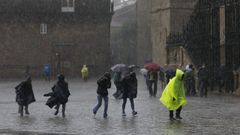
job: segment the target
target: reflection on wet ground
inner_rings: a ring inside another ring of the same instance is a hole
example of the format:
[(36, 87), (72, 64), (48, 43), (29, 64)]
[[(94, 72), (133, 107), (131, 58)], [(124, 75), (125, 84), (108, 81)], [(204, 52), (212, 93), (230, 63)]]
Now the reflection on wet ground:
[(94, 118), (92, 112), (92, 108), (96, 103), (96, 85), (95, 81), (91, 81), (84, 83), (78, 80), (69, 81), (70, 88), (72, 94), (67, 105), (67, 115), (65, 119), (60, 116), (53, 116), (55, 110), (50, 109), (44, 105), (46, 98), (42, 96), (44, 93), (48, 92), (54, 82), (49, 83), (40, 81), (33, 81), (33, 87), (37, 101), (37, 102), (30, 105), (30, 116), (19, 117), (17, 113), (17, 105), (14, 101), (15, 95), (13, 88), (19, 82), (5, 82), (0, 84), (0, 134), (7, 135), (87, 135), (85, 134), (94, 135), (127, 135), (125, 134), (138, 135), (190, 135), (194, 134), (199, 135), (227, 135), (225, 134), (238, 135), (240, 132), (240, 119), (239, 115), (240, 109), (240, 98), (231, 96), (230, 95), (212, 94), (207, 98), (192, 97), (188, 97), (188, 105), (183, 108), (182, 114), (183, 120), (179, 121), (169, 121), (168, 116), (168, 110), (161, 105), (159, 101), (160, 93), (160, 89), (157, 98), (152, 98), (148, 96), (148, 91), (145, 90), (145, 84), (143, 80), (139, 79), (139, 92), (138, 97), (135, 102), (138, 115), (136, 116), (132, 116), (129, 102), (127, 103), (126, 112), (127, 116), (122, 118), (121, 111), (121, 107), (122, 101), (116, 100), (111, 96), (111, 94), (115, 92), (115, 87), (109, 90), (109, 109), (108, 113), (109, 117), (106, 119), (103, 118), (103, 109), (102, 107)]

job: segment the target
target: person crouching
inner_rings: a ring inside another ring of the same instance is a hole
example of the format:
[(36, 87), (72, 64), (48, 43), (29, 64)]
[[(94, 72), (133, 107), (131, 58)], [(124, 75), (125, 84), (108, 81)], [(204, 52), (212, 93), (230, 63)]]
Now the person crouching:
[[(182, 117), (180, 115), (183, 105), (184, 107), (187, 103), (187, 102), (185, 94), (184, 84), (183, 80), (184, 76), (184, 72), (178, 69), (176, 70), (176, 74), (174, 78), (170, 80), (163, 92), (161, 97), (160, 100), (164, 106), (166, 106), (169, 110), (169, 116), (170, 120), (175, 120), (175, 118), (178, 119), (182, 119)], [(173, 111), (176, 110), (176, 116), (174, 119), (174, 116)]]

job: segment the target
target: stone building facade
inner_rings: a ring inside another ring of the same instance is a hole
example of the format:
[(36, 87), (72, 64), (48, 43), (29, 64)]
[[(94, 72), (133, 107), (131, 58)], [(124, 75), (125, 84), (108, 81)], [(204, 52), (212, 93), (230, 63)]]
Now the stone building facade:
[(183, 25), (189, 20), (191, 14), (194, 9), (194, 7), (196, 0), (152, 0), (152, 19), (151, 28), (153, 51), (153, 61), (160, 64), (160, 65), (169, 66), (175, 65), (176, 66), (182, 66), (191, 63), (190, 59), (188, 57), (187, 53), (183, 48), (175, 47), (167, 47), (167, 37), (171, 34), (169, 33), (174, 33), (178, 32), (181, 33), (183, 29)]
[(68, 76), (80, 76), (80, 71), (83, 64), (87, 64), (89, 66), (90, 72), (96, 74), (101, 73), (109, 68), (110, 54), (110, 25), (112, 13), (111, 3), (110, 0), (33, 0), (1, 0), (0, 3), (0, 51), (1, 55), (0, 62), (0, 77), (22, 77), (28, 68), (31, 75), (38, 77), (42, 75), (44, 64), (51, 64), (52, 72), (55, 75), (58, 71)]
[[(186, 51), (182, 48), (177, 47), (177, 48), (173, 47), (169, 48), (167, 46), (167, 38), (171, 33), (178, 32), (182, 32), (183, 26), (186, 22), (187, 23), (193, 10), (197, 0), (139, 0), (137, 8), (138, 8), (138, 29), (140, 29), (138, 32), (138, 41), (139, 39), (138, 49), (144, 51), (148, 49), (142, 49), (145, 48), (151, 49), (146, 52), (151, 54), (152, 61), (161, 65), (162, 66), (178, 66), (182, 66), (191, 62), (188, 56)], [(146, 40), (146, 36), (142, 34), (150, 35), (150, 41)], [(141, 20), (148, 20), (149, 17), (150, 19), (147, 23)], [(145, 24), (145, 30), (140, 25)], [(150, 43), (148, 44), (144, 43), (147, 41)], [(142, 10), (145, 10), (144, 15)], [(141, 53), (137, 56), (140, 57)], [(145, 42), (140, 41), (145, 40)]]
[(137, 0), (137, 5), (136, 3), (137, 9), (137, 47), (137, 61), (138, 65), (143, 65), (145, 62), (153, 60), (152, 59), (152, 51), (151, 32), (151, 0)]

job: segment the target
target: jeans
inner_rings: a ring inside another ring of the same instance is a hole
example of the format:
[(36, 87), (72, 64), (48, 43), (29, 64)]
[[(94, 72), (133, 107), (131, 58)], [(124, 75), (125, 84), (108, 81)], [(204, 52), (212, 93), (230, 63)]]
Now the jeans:
[(95, 115), (100, 107), (101, 107), (102, 103), (102, 98), (104, 101), (104, 115), (107, 115), (108, 105), (108, 96), (104, 96), (104, 97), (99, 95), (97, 96), (98, 104), (94, 107), (93, 112)]

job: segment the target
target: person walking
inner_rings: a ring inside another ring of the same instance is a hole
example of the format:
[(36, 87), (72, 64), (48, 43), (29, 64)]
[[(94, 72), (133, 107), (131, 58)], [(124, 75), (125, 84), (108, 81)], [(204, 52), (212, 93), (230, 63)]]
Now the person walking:
[(58, 76), (58, 80), (56, 84), (52, 87), (52, 92), (45, 94), (43, 95), (46, 96), (50, 96), (50, 98), (48, 100), (46, 104), (47, 105), (51, 108), (55, 106), (56, 112), (55, 111), (54, 115), (58, 115), (60, 106), (62, 106), (62, 117), (65, 117), (66, 104), (68, 101), (69, 96), (71, 95), (68, 87), (68, 83), (65, 80), (65, 79), (64, 75), (60, 74)]
[(51, 79), (50, 75), (51, 77), (51, 69), (50, 64), (45, 64), (44, 66), (43, 73), (44, 71), (45, 80), (50, 82), (50, 77)]
[(200, 97), (204, 97), (203, 96), (207, 97), (208, 89), (207, 90), (208, 84), (208, 72), (205, 66), (206, 65), (202, 65), (199, 70), (198, 73), (198, 79), (199, 83), (198, 83), (199, 85)]
[(18, 85), (15, 87), (16, 97), (16, 102), (17, 102), (19, 106), (18, 113), (20, 113), (20, 116), (23, 116), (23, 111), (25, 108), (25, 114), (29, 115), (30, 114), (28, 109), (29, 105), (30, 104), (36, 101), (35, 98), (32, 87), (31, 81), (31, 77), (29, 75), (26, 80), (22, 82)]
[[(163, 92), (161, 98), (160, 97), (160, 102), (169, 109), (169, 119), (171, 120), (175, 120), (175, 118), (179, 120), (182, 119), (181, 114), (182, 107), (186, 105), (187, 104), (187, 100), (186, 99), (184, 85), (183, 80), (184, 76), (184, 72), (179, 69), (177, 69), (176, 72), (176, 74), (174, 78), (170, 80)], [(174, 119), (174, 110), (176, 110), (176, 116)]]
[(120, 72), (114, 72), (113, 78), (114, 84), (116, 87), (116, 92), (112, 95), (116, 98), (114, 99), (121, 99), (122, 97), (122, 85), (121, 87), (122, 73)]
[(149, 80), (149, 92), (150, 96), (154, 96), (155, 97), (157, 93), (157, 89), (158, 75), (157, 71), (149, 71), (148, 74), (149, 78), (148, 76)]
[(138, 86), (137, 81), (136, 74), (133, 72), (131, 72), (131, 73), (124, 77), (122, 81), (123, 91), (123, 97), (122, 112), (122, 116), (126, 116), (125, 110), (126, 102), (127, 104), (127, 99), (129, 99), (131, 104), (132, 112), (132, 113), (134, 116), (138, 114), (137, 113), (135, 110), (134, 102), (134, 98), (138, 97), (137, 96), (137, 84)]
[(195, 81), (194, 70), (193, 65), (189, 65), (189, 67), (185, 69), (185, 75), (184, 80), (187, 91), (187, 95), (190, 96), (195, 96), (196, 94)]
[(102, 103), (102, 98), (104, 101), (104, 112), (103, 117), (106, 118), (107, 118), (108, 114), (107, 115), (108, 105), (108, 91), (107, 89), (111, 88), (111, 74), (108, 72), (106, 72), (99, 80), (98, 78), (97, 85), (98, 83), (97, 94), (98, 94), (97, 99), (98, 103), (97, 104), (93, 109), (93, 113), (95, 116), (97, 112), (100, 107), (101, 107)]
[(81, 68), (82, 79), (86, 82), (88, 78), (89, 72), (87, 65), (83, 65), (82, 70)]

